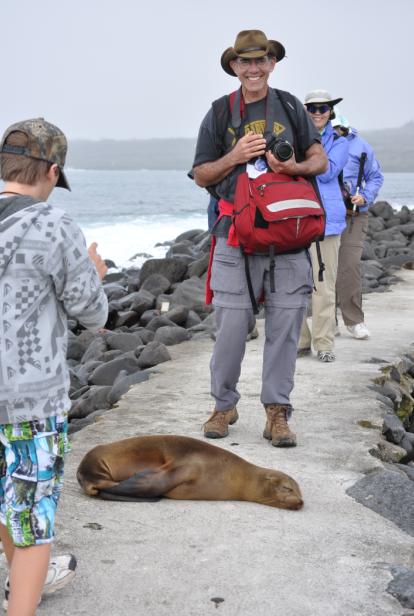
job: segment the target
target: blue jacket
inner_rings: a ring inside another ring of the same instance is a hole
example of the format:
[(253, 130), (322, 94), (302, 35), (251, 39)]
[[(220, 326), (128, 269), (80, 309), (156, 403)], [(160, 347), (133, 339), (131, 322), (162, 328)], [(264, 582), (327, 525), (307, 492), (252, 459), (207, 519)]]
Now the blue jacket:
[(366, 203), (359, 207), (360, 211), (367, 211), (369, 206), (373, 204), (383, 183), (384, 179), (379, 164), (374, 155), (372, 147), (358, 135), (357, 130), (351, 127), (349, 133), (346, 138), (349, 145), (349, 157), (343, 172), (344, 181), (351, 195), (355, 195), (359, 168), (360, 157), (362, 152), (366, 152), (367, 156), (364, 167), (363, 180), (363, 185), (359, 192), (364, 198)]
[(341, 171), (344, 167), (348, 158), (348, 141), (343, 137), (337, 137), (330, 121), (328, 122), (322, 135), (322, 143), (328, 158), (329, 163), (328, 170), (324, 173), (316, 176), (319, 189), (326, 213), (326, 226), (325, 235), (340, 235), (346, 226), (346, 210), (339, 184), (338, 177)]

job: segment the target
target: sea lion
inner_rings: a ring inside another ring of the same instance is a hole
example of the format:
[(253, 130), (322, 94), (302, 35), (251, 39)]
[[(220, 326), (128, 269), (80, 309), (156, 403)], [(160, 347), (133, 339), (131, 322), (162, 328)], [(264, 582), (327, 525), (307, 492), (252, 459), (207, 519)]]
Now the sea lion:
[(77, 479), (87, 495), (110, 500), (138, 501), (147, 500), (157, 500), (161, 497), (195, 500), (244, 500), (286, 509), (300, 509), (303, 504), (300, 488), (294, 479), (279, 471), (257, 466), (224, 449), (193, 438), (173, 435), (156, 435), (152, 436), (139, 436), (97, 446), (86, 454), (77, 469)]

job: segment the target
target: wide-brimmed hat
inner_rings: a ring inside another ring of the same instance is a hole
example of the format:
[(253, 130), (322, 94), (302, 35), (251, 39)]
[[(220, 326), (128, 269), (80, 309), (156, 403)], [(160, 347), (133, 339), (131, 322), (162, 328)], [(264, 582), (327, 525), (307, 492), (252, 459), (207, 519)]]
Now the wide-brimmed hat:
[(308, 93), (305, 97), (304, 103), (305, 105), (313, 103), (324, 103), (328, 104), (332, 107), (339, 103), (344, 98), (339, 98), (333, 99), (331, 95), (325, 90), (317, 89), (319, 90), (314, 90)]
[(285, 57), (285, 48), (281, 43), (275, 40), (269, 40), (261, 30), (245, 30), (238, 33), (234, 46), (226, 49), (221, 56), (221, 66), (225, 72), (232, 76), (237, 76), (230, 66), (230, 62), (238, 57), (249, 58), (258, 58), (269, 54), (275, 57), (278, 62)]
[[(63, 132), (56, 126), (40, 117), (19, 122), (12, 125), (5, 131), (0, 144), (0, 153), (17, 155), (48, 162), (53, 164), (57, 164), (59, 168), (59, 175), (56, 186), (71, 190), (63, 169), (65, 162), (67, 150), (67, 141)], [(15, 132), (23, 132), (27, 137), (27, 145), (24, 147), (11, 145), (7, 143), (9, 136)]]

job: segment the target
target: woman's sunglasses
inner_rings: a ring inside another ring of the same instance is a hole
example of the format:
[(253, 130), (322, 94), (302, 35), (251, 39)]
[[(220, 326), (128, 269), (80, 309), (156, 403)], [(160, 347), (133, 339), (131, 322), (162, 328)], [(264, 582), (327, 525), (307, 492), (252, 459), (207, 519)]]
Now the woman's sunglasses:
[(313, 114), (317, 113), (324, 114), (330, 110), (331, 109), (330, 105), (326, 104), (317, 105), (313, 104), (308, 104), (307, 106), (306, 104), (307, 110), (308, 112)]

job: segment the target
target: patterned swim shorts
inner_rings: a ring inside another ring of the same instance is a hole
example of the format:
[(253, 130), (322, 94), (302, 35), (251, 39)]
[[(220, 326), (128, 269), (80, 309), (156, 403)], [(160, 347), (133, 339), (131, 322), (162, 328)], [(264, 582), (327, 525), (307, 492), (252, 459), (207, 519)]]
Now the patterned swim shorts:
[(22, 547), (50, 543), (54, 536), (54, 523), (55, 513), (63, 482), (64, 456), (70, 450), (67, 435), (68, 423), (66, 416), (52, 416), (45, 419), (24, 422), (16, 424), (0, 424), (0, 522), (6, 526), (15, 546)]

